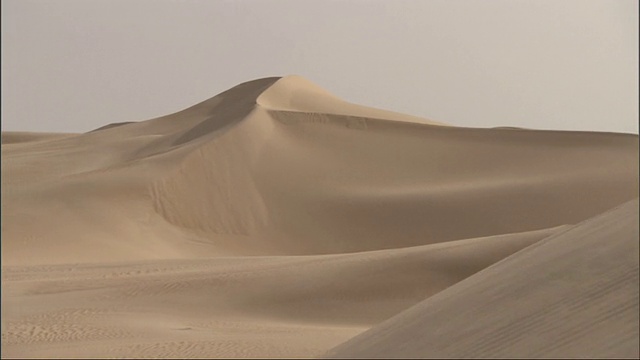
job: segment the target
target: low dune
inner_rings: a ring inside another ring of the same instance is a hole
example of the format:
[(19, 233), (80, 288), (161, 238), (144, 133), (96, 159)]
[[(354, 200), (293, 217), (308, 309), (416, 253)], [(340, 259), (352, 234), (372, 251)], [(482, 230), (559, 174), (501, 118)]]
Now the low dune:
[[(580, 277), (586, 260), (554, 243), (597, 220), (582, 222), (638, 197), (638, 136), (630, 134), (557, 131), (505, 128), (482, 129), (455, 127), (430, 120), (345, 102), (297, 75), (246, 82), (190, 108), (156, 119), (107, 125), (84, 134), (2, 133), (2, 357), (315, 357), (371, 328), (330, 353), (339, 356), (371, 356), (378, 343), (390, 350), (385, 356), (469, 356), (477, 344), (459, 348), (459, 353), (408, 346), (405, 354), (392, 345), (403, 344), (392, 335), (414, 326), (393, 316), (415, 305), (417, 319), (429, 319), (432, 300), (453, 314), (472, 307), (453, 294), (468, 284), (517, 286), (500, 278), (481, 277), (508, 262), (514, 277), (534, 265), (543, 280), (554, 266), (548, 259), (562, 253), (567, 267), (578, 266), (574, 284), (588, 288), (592, 283)], [(503, 321), (504, 309), (534, 313), (538, 307), (520, 307), (517, 295), (499, 297), (503, 303), (485, 315)], [(608, 215), (611, 236), (627, 243), (628, 216)], [(593, 351), (598, 354), (628, 354), (628, 340)], [(522, 348), (500, 343), (487, 356), (517, 354)], [(547, 302), (560, 295), (532, 283), (530, 290)], [(628, 335), (638, 331), (613, 320), (597, 323)], [(384, 325), (394, 330), (387, 345), (377, 333)], [(490, 302), (495, 298), (470, 291), (464, 298)], [(546, 253), (516, 260), (536, 247), (550, 249)], [(592, 310), (586, 305), (571, 313), (576, 319)], [(446, 331), (464, 330), (463, 320), (456, 320)], [(597, 261), (616, 267), (618, 263), (606, 256)], [(584, 250), (599, 248), (594, 237)], [(559, 346), (559, 354), (571, 354), (568, 347)], [(588, 335), (571, 343), (577, 347)]]
[(45, 141), (55, 139), (63, 138), (67, 136), (71, 136), (75, 134), (51, 133), (23, 132), (2, 132), (1, 141), (2, 144), (14, 144), (34, 142), (41, 141)]

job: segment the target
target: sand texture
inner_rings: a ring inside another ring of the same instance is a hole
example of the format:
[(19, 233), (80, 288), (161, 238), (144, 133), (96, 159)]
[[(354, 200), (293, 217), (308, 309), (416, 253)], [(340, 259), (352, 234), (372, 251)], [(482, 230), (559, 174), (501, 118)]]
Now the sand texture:
[(2, 357), (391, 357), (638, 357), (638, 172), (638, 136), (630, 134), (499, 128), (463, 128), (398, 113), (347, 103), (297, 75), (249, 81), (178, 113), (146, 121), (114, 123), (84, 134), (2, 133)]
[(329, 353), (330, 358), (422, 358), (426, 357), (447, 358), (604, 358), (637, 357), (640, 346), (638, 327), (639, 322), (638, 223), (638, 203), (636, 199), (600, 216), (588, 220), (536, 243), (445, 290), (339, 346)]

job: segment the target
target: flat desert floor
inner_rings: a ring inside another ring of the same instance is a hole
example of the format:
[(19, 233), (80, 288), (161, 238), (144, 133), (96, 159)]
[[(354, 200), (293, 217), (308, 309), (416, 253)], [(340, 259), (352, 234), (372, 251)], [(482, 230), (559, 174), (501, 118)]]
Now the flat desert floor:
[(2, 358), (54, 357), (272, 358), (587, 357), (639, 357), (638, 135), (629, 134), (500, 128), (464, 128), (345, 102), (297, 75), (246, 82), (181, 112), (146, 121), (111, 124), (84, 134), (2, 132)]

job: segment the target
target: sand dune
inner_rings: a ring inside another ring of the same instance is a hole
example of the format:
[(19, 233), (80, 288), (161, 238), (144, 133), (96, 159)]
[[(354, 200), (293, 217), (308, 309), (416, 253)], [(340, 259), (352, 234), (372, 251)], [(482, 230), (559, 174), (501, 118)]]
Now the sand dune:
[(31, 142), (52, 140), (53, 139), (62, 138), (68, 136), (72, 136), (73, 134), (42, 133), (31, 132), (3, 132), (1, 139), (2, 144), (14, 144)]
[(639, 318), (638, 200), (636, 199), (604, 214), (588, 220), (537, 243), (466, 279), (341, 345), (331, 351), (329, 355), (336, 358), (598, 358), (638, 358), (640, 345), (638, 328)]
[(472, 275), (501, 260), (520, 256), (531, 244), (552, 243), (553, 235), (638, 196), (638, 136), (629, 134), (543, 131), (507, 128), (477, 129), (456, 127), (398, 113), (348, 103), (298, 76), (249, 81), (181, 112), (146, 121), (111, 124), (84, 134), (2, 133), (2, 356), (18, 356), (304, 357), (319, 356), (332, 347), (368, 329), (425, 299), (437, 299), (482, 274)]

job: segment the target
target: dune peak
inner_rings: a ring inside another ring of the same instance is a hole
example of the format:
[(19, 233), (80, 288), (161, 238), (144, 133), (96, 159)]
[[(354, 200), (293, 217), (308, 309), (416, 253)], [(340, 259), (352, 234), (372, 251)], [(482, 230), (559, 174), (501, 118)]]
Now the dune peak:
[(309, 107), (317, 107), (318, 103), (325, 101), (342, 101), (326, 90), (302, 76), (296, 75), (288, 75), (282, 77), (265, 90), (256, 100), (257, 104), (266, 108), (284, 110), (304, 110)]
[(352, 103), (345, 101), (309, 80), (299, 75), (288, 75), (279, 79), (261, 93), (256, 100), (258, 106), (274, 111), (280, 111), (337, 115), (386, 120), (435, 125), (446, 125), (446, 124), (414, 116)]

